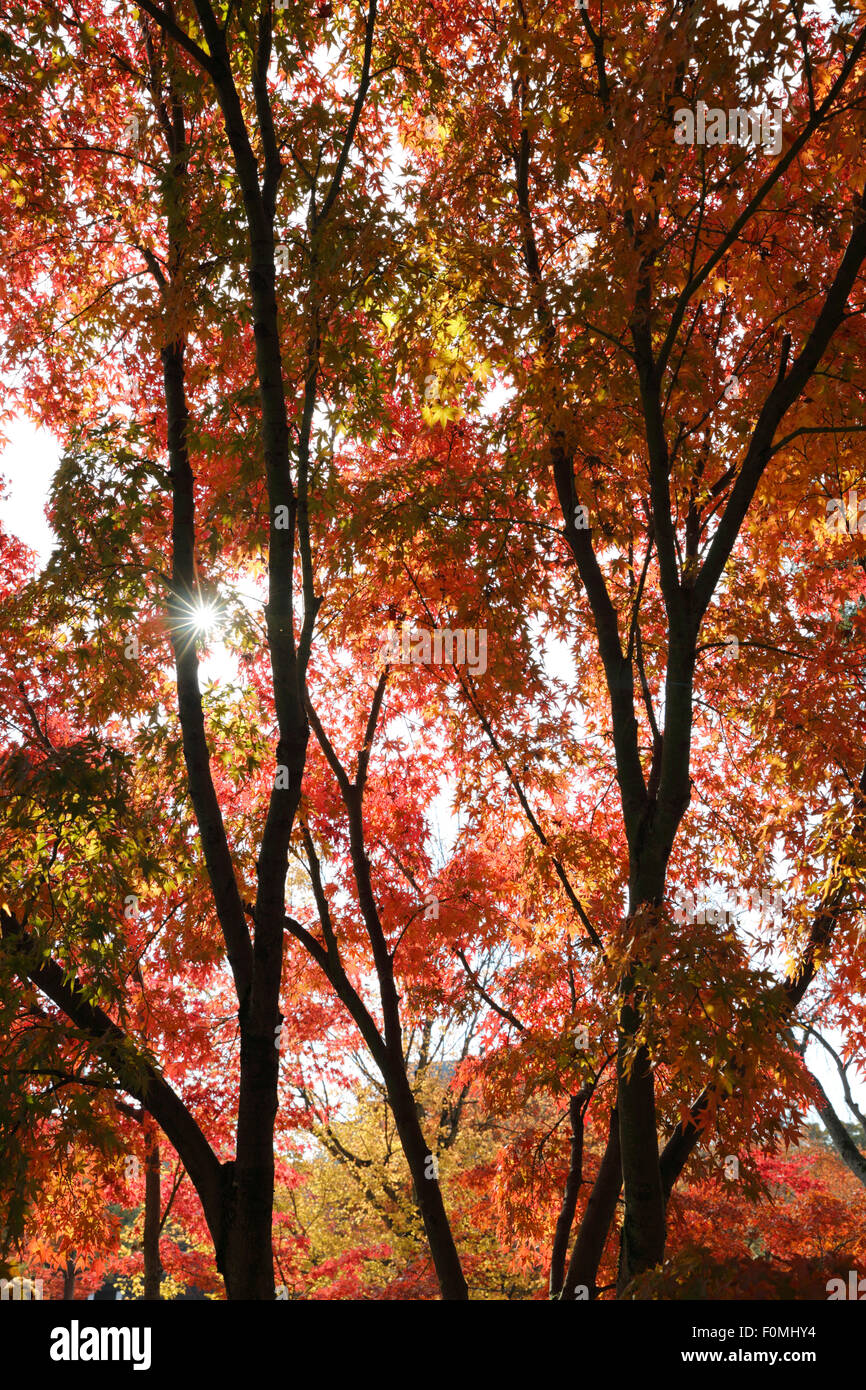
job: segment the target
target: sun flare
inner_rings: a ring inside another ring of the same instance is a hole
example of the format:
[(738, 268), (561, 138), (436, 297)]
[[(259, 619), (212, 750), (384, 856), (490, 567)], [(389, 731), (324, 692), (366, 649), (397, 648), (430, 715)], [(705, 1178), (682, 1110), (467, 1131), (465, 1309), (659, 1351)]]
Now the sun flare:
[(200, 600), (191, 608), (191, 622), (197, 635), (205, 636), (213, 631), (217, 624), (219, 616), (219, 612), (216, 604), (210, 601)]

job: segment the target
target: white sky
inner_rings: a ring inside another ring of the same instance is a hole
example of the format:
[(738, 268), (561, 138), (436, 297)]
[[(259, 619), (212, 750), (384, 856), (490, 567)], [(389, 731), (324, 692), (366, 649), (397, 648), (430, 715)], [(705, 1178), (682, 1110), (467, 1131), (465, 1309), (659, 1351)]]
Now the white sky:
[(0, 519), (5, 529), (36, 551), (41, 563), (45, 562), (53, 545), (53, 535), (45, 516), (45, 507), (52, 478), (59, 461), (59, 444), (51, 434), (37, 427), (28, 418), (20, 417), (4, 429), (9, 441), (6, 450), (0, 451), (0, 488), (7, 495), (0, 497)]

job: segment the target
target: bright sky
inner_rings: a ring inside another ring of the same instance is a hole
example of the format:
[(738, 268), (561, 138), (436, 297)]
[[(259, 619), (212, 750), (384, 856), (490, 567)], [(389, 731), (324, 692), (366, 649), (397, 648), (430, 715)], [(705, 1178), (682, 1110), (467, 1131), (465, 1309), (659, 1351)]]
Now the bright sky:
[(36, 551), (41, 563), (46, 560), (53, 544), (53, 534), (45, 518), (45, 509), (52, 478), (59, 461), (59, 444), (51, 434), (38, 428), (28, 418), (20, 417), (5, 429), (9, 442), (5, 451), (0, 452), (0, 478), (5, 496), (0, 497), (0, 519), (5, 529)]
[[(53, 545), (53, 535), (45, 517), (45, 509), (52, 477), (59, 461), (59, 444), (53, 436), (22, 417), (7, 427), (8, 445), (0, 454), (0, 486), (6, 494), (0, 500), (0, 520), (7, 531), (16, 536), (35, 551), (41, 564), (45, 562)], [(812, 1043), (807, 1053), (809, 1065), (824, 1086), (839, 1114), (847, 1121), (852, 1119), (846, 1108), (841, 1084), (833, 1062), (818, 1044)], [(216, 680), (223, 673), (230, 678), (234, 674), (233, 663), (221, 659), (216, 649), (202, 668), (203, 679)], [(866, 1082), (851, 1075), (851, 1088), (856, 1102), (866, 1111)], [(442, 797), (435, 809), (442, 830), (447, 834), (447, 808)], [(843, 1040), (832, 1034), (827, 1039), (839, 1051)]]

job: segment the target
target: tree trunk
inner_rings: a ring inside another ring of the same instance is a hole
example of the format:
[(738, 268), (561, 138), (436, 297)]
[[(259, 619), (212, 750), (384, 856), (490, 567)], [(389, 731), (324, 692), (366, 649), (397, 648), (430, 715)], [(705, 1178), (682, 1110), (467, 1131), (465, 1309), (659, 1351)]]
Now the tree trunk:
[(436, 1162), (430, 1152), (419, 1121), (414, 1097), (403, 1066), (401, 1054), (400, 1065), (388, 1066), (385, 1078), (390, 1103), (401, 1143), (410, 1171), (443, 1299), (449, 1301), (467, 1301), (469, 1295), (436, 1173)]
[(549, 1282), (549, 1294), (552, 1299), (559, 1298), (563, 1288), (567, 1250), (582, 1178), (584, 1135), (584, 1113), (592, 1093), (591, 1087), (585, 1087), (569, 1100), (569, 1115), (571, 1136), (569, 1168), (560, 1212), (556, 1225), (552, 1249)]
[(638, 1049), (630, 1074), (626, 1074), (623, 1057), (631, 1029), (640, 1021), (636, 1011), (626, 1006), (621, 1015), (622, 1034), (618, 1062), (618, 1108), (623, 1178), (626, 1203), (622, 1234), (617, 1290), (619, 1295), (636, 1275), (659, 1264), (663, 1258), (666, 1238), (665, 1206), (659, 1163), (653, 1076), (648, 1053), (644, 1047)]
[[(633, 1047), (642, 1022), (640, 999), (636, 995), (633, 976), (629, 973), (622, 982), (617, 1063), (617, 1103), (625, 1208), (621, 1242), (617, 1289), (620, 1295), (635, 1276), (659, 1264), (664, 1256), (666, 1237), (665, 1202), (659, 1160), (653, 1072), (650, 1056), (645, 1046)], [(659, 856), (651, 843), (644, 846), (643, 862), (632, 863), (630, 917), (637, 941), (636, 951), (640, 952), (640, 937), (652, 928), (663, 891), (667, 856)]]
[(144, 1270), (144, 1300), (157, 1302), (161, 1297), (160, 1291), (162, 1271), (160, 1257), (160, 1220), (161, 1196), (160, 1151), (155, 1126), (148, 1116), (145, 1133), (145, 1198), (143, 1248)]
[(273, 1300), (275, 1296), (272, 1241), (272, 1216), (275, 1178), (273, 1136), (277, 1107), (278, 1052), (275, 1046), (274, 1029), (264, 1036), (253, 1035), (251, 1022), (241, 1025), (241, 1077), (237, 1132), (237, 1157), (225, 1170), (224, 1219), (225, 1224), (220, 1266), (229, 1300)]
[(866, 1186), (866, 1158), (854, 1142), (847, 1128), (833, 1106), (823, 1086), (811, 1072), (813, 1083), (821, 1096), (822, 1104), (818, 1110), (818, 1115), (828, 1132), (838, 1153), (846, 1165), (864, 1186)]
[(393, 1117), (413, 1183), (415, 1193), (442, 1295), (446, 1301), (468, 1301), (468, 1289), (450, 1225), (436, 1171), (435, 1159), (427, 1145), (418, 1115), (414, 1096), (400, 1054), (400, 1062), (382, 1067)]
[(622, 1184), (619, 1119), (616, 1106), (611, 1112), (608, 1142), (599, 1169), (576, 1239), (561, 1295), (562, 1300), (573, 1299), (579, 1286), (585, 1287), (592, 1299), (596, 1294), (598, 1270), (613, 1220)]

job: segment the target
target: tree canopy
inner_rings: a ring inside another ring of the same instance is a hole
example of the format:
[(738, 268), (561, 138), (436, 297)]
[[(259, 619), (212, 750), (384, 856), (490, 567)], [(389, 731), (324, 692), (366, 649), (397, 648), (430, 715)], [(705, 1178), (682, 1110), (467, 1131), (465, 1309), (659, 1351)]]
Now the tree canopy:
[[(2, 180), (8, 275), (0, 294), (0, 360), (8, 415), (22, 410), (55, 433), (63, 449), (48, 508), (56, 545), (42, 569), (14, 536), (0, 533), (0, 784), (0, 1181), (5, 1255), (95, 1283), (107, 1268), (158, 1298), (162, 1274), (220, 1297), (536, 1298), (770, 1297), (820, 1287), (861, 1247), (866, 1130), (851, 1086), (865, 1069), (862, 906), (866, 858), (865, 473), (866, 25), (859, 5), (521, 0), (459, 3), (155, 0), (0, 5)], [(846, 1123), (809, 1067), (810, 1046), (834, 1056), (854, 1118)], [(803, 1128), (816, 1109), (837, 1152)], [(723, 1234), (732, 1210), (752, 1244)]]

